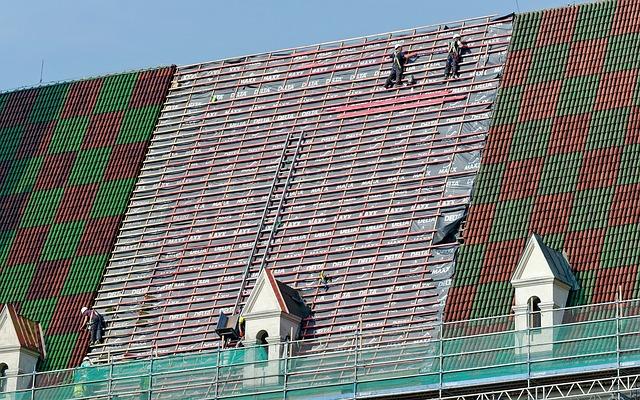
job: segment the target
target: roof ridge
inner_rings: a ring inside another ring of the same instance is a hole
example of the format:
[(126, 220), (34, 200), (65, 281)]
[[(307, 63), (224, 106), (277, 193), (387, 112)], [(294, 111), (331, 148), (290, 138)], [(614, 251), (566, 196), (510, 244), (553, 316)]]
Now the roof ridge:
[(569, 3), (569, 4), (553, 7), (539, 9), (528, 11), (522, 12), (518, 12), (514, 14), (516, 18), (522, 16), (528, 16), (545, 12), (549, 11), (560, 10), (570, 8), (579, 8), (585, 6), (594, 5), (594, 4), (611, 2), (612, 3), (617, 3), (618, 0), (579, 0), (583, 2), (578, 4), (574, 3), (574, 4)]
[(158, 70), (168, 68), (177, 68), (177, 65), (174, 64), (170, 65), (162, 65), (158, 66), (127, 70), (119, 72), (113, 72), (83, 77), (58, 80), (27, 85), (6, 89), (0, 89), (0, 95), (43, 88), (53, 86), (65, 84), (69, 84), (105, 78), (114, 76)]

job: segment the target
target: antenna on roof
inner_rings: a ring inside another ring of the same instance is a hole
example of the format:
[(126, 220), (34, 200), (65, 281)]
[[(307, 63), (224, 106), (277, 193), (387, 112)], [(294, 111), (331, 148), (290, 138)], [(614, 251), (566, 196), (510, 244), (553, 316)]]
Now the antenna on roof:
[(42, 59), (41, 64), (40, 79), (39, 83), (41, 84), (43, 81), (43, 77), (44, 63), (44, 59)]
[(518, 0), (515, 0), (517, 12), (520, 13), (519, 3)]

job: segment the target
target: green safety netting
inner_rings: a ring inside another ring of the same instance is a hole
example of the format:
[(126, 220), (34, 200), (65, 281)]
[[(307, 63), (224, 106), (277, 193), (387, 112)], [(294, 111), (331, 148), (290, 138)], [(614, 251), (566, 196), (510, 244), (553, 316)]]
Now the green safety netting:
[(376, 396), (472, 385), (500, 381), (516, 380), (549, 375), (596, 371), (640, 364), (640, 316), (570, 324), (524, 331), (510, 331), (465, 337), (380, 347), (368, 347), (316, 354), (269, 360), (267, 347), (229, 349), (218, 352), (184, 355), (80, 368), (63, 373), (55, 372), (38, 375), (37, 386), (57, 378), (47, 386), (26, 391), (0, 395), (1, 400), (57, 400), (77, 398), (106, 398), (108, 394), (117, 399), (272, 399), (335, 399), (352, 398), (355, 391), (359, 396)]

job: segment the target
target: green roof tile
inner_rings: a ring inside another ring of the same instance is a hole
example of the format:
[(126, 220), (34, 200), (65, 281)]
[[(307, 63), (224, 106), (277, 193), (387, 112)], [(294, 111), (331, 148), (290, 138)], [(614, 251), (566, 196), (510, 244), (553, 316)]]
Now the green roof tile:
[(125, 179), (121, 180), (107, 181), (101, 184), (92, 209), (91, 214), (92, 218), (98, 218), (122, 214), (126, 211), (129, 196), (135, 183), (135, 179)]
[(496, 111), (493, 117), (493, 122), (495, 126), (511, 124), (517, 121), (519, 109), (522, 100), (523, 92), (523, 88), (520, 86), (512, 86), (514, 87), (500, 88), (496, 100)]
[(573, 210), (570, 216), (568, 228), (569, 231), (580, 231), (588, 229), (603, 228), (607, 226), (610, 206), (613, 199), (614, 191), (613, 187), (592, 189), (575, 192), (573, 204)]
[(591, 111), (595, 102), (600, 78), (595, 75), (589, 75), (587, 76), (569, 77), (564, 80), (560, 95), (556, 112), (557, 116), (581, 114)]
[(586, 144), (586, 149), (589, 150), (604, 148), (618, 147), (624, 144), (630, 109), (628, 108), (613, 108), (615, 109), (602, 110), (593, 112)]
[(78, 342), (78, 333), (73, 332), (71, 333), (50, 335), (45, 338), (46, 349), (49, 355), (41, 367), (43, 369), (48, 370), (63, 369), (68, 367), (72, 353), (72, 351)]
[(533, 53), (533, 59), (527, 77), (527, 84), (563, 79), (564, 74), (569, 53), (569, 44), (564, 43), (562, 44), (552, 45), (536, 48)]
[(500, 186), (501, 184), (505, 166), (501, 164), (482, 164), (478, 172), (474, 188), (475, 197), (474, 202), (476, 204), (493, 203), (498, 199), (500, 192)]
[(545, 160), (542, 175), (539, 183), (538, 190), (538, 195), (546, 195), (558, 193), (571, 192), (575, 190), (579, 175), (583, 156), (579, 151), (572, 153), (556, 154), (548, 156)]
[(66, 119), (60, 120), (58, 122), (49, 146), (48, 151), (51, 154), (73, 151), (78, 151), (81, 145), (90, 120), (88, 116), (79, 116)]
[(38, 191), (32, 193), (23, 215), (21, 226), (24, 227), (29, 227), (41, 225), (47, 225), (52, 223), (64, 192), (63, 188), (57, 188), (48, 190)]
[(57, 298), (41, 298), (39, 299), (32, 299), (23, 301), (20, 308), (20, 314), (25, 317), (40, 323), (45, 332), (50, 322), (58, 300)]
[(40, 88), (38, 96), (31, 112), (30, 119), (33, 122), (44, 122), (58, 119), (66, 98), (69, 86), (66, 82), (62, 84), (47, 86)]
[(632, 144), (624, 147), (622, 154), (620, 165), (620, 171), (617, 178), (618, 185), (636, 184), (640, 183), (640, 144)]
[(504, 201), (497, 204), (489, 239), (489, 242), (506, 241), (526, 236), (528, 229), (530, 216), (534, 201), (533, 197), (521, 199)]
[(597, 3), (581, 5), (578, 10), (578, 14), (575, 27), (573, 40), (577, 41), (608, 37), (610, 33), (611, 25), (615, 11), (616, 2), (607, 1)]
[(97, 291), (103, 271), (109, 258), (109, 254), (98, 254), (96, 255), (85, 256), (75, 258), (72, 264), (63, 288), (61, 292), (63, 296)]
[(461, 286), (476, 285), (479, 279), (483, 259), (486, 246), (484, 243), (479, 245), (466, 245), (461, 247), (458, 252), (457, 257), (458, 262), (465, 265), (470, 267), (454, 274), (453, 285), (458, 287)]
[(7, 266), (0, 272), (0, 303), (13, 303), (25, 300), (35, 269), (35, 264), (21, 264), (17, 265)]
[(105, 168), (107, 166), (112, 149), (102, 147), (104, 148), (93, 148), (79, 151), (77, 155), (70, 175), (68, 179), (68, 184), (75, 186), (83, 185), (102, 181)]
[(511, 148), (509, 152), (509, 160), (512, 161), (543, 157), (547, 152), (547, 148), (548, 142), (551, 132), (553, 121), (552, 119), (545, 119), (541, 120), (537, 120), (522, 122), (517, 125), (511, 144)]
[(117, 139), (117, 144), (134, 143), (149, 140), (155, 126), (154, 121), (156, 121), (159, 115), (161, 107), (157, 105), (128, 110), (125, 114), (121, 129)]
[(519, 33), (513, 36), (510, 47), (510, 51), (515, 51), (534, 47), (537, 40), (538, 33), (542, 16), (542, 12), (537, 12), (533, 13), (530, 13), (518, 15), (514, 22), (514, 32)]
[(12, 159), (17, 151), (22, 138), (23, 126), (12, 126), (14, 127), (4, 128), (5, 129), (0, 128), (0, 138), (2, 138), (2, 146), (0, 146), (0, 161), (5, 160)]
[(593, 294), (593, 289), (595, 285), (595, 270), (585, 270), (581, 271), (574, 271), (574, 274), (578, 282), (582, 282), (581, 286), (571, 298), (568, 305), (573, 306), (587, 304), (591, 303), (591, 299)]
[(630, 34), (609, 37), (607, 52), (604, 65), (605, 70), (609, 72), (614, 71), (627, 70), (640, 68), (640, 52), (638, 52), (638, 43), (640, 43), (640, 33), (636, 33)]
[(53, 224), (49, 233), (42, 252), (42, 260), (55, 260), (71, 258), (75, 256), (75, 252), (84, 230), (85, 221), (73, 221), (59, 224)]
[(548, 233), (543, 236), (544, 243), (548, 246), (553, 249), (560, 249), (564, 248), (565, 238), (566, 240), (566, 235), (563, 233)]
[(21, 169), (21, 174), (20, 179), (12, 189), (13, 193), (17, 193), (30, 192), (35, 184), (37, 178), (43, 161), (43, 157), (34, 157), (21, 160), (14, 161), (14, 165), (20, 163), (25, 164)]
[(605, 236), (605, 240), (602, 248), (602, 252), (600, 260), (601, 265), (605, 268), (610, 267), (617, 267), (627, 265), (638, 265), (640, 261), (639, 243), (640, 239), (640, 227), (636, 224), (628, 224), (630, 225), (613, 226), (609, 227)]
[(129, 73), (109, 76), (104, 78), (104, 81), (99, 96), (94, 109), (95, 114), (117, 111), (124, 110), (128, 107), (138, 74), (137, 72), (133, 73)]
[(482, 318), (494, 315), (505, 315), (511, 313), (511, 301), (504, 301), (513, 297), (513, 290), (509, 282), (505, 281), (506, 282), (491, 282), (478, 284), (476, 292), (476, 301), (472, 306), (471, 318)]

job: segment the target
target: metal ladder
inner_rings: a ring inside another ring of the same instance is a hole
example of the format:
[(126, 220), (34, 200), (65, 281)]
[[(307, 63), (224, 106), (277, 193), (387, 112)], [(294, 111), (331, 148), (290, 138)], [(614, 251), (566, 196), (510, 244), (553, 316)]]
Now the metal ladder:
[[(267, 261), (268, 252), (280, 223), (280, 219), (284, 203), (291, 181), (300, 149), (304, 139), (304, 131), (301, 132), (290, 132), (287, 136), (274, 177), (251, 251), (246, 266), (233, 310), (234, 314), (239, 312), (240, 303), (244, 297), (244, 293), (247, 283), (253, 272), (261, 273)], [(258, 264), (257, 271), (253, 267)]]

